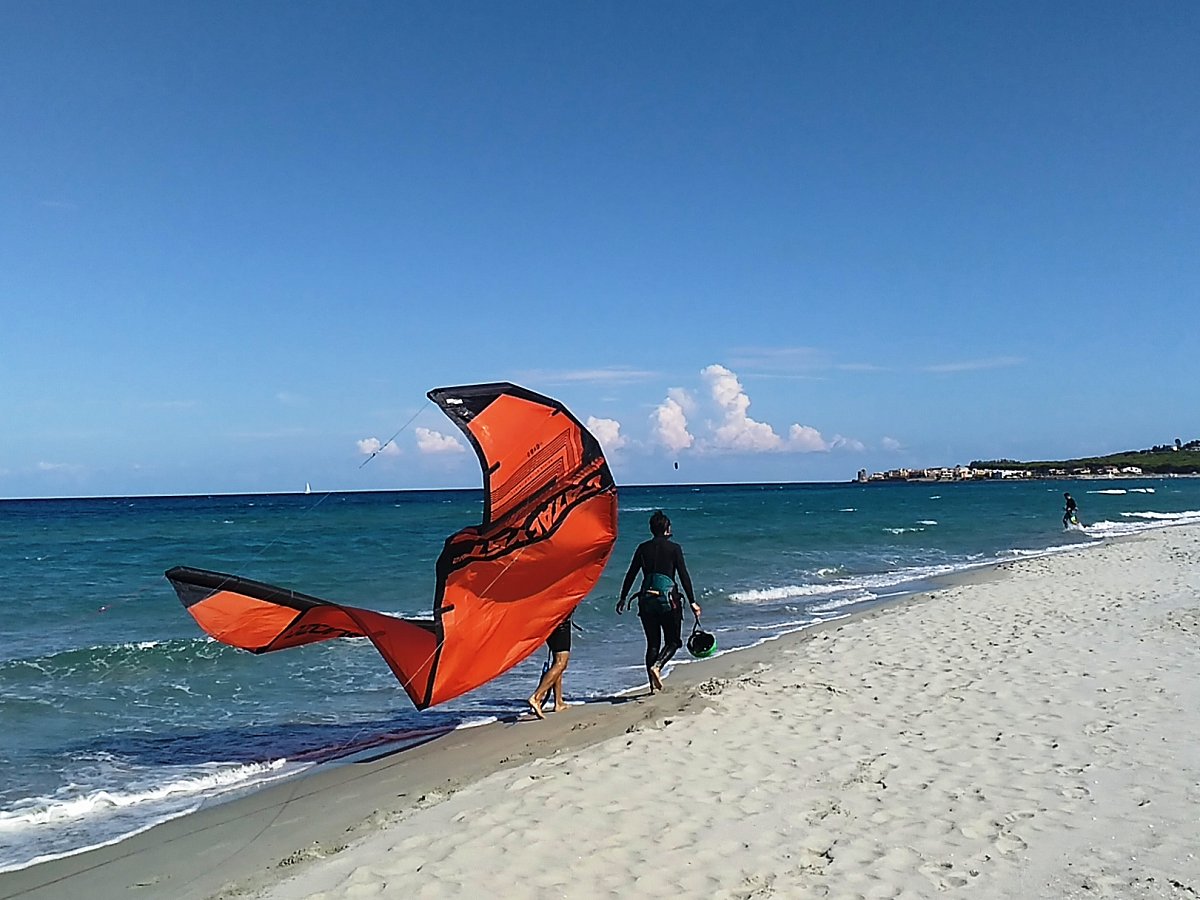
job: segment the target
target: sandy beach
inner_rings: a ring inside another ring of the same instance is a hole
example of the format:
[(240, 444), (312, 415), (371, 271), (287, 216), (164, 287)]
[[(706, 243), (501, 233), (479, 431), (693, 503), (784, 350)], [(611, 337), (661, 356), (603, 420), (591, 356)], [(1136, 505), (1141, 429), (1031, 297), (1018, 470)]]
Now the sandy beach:
[(311, 898), (426, 897), (578, 898), (665, 895), (713, 898), (792, 897), (1034, 897), (1195, 898), (1200, 893), (1200, 528), (1188, 527), (1003, 565), (939, 591), (750, 650), (675, 668), (662, 695), (577, 705), (542, 722), (509, 722), (454, 733), (412, 750), (340, 767), (169, 823), (116, 845), (0, 876), (0, 897)]

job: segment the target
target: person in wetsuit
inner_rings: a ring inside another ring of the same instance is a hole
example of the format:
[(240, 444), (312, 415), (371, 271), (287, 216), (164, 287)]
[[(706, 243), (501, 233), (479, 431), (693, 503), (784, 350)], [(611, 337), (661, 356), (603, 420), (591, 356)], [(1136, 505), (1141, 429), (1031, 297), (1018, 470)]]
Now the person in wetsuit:
[(626, 599), (639, 570), (643, 577), (642, 587), (638, 594), (638, 615), (645, 631), (647, 644), (645, 659), (651, 693), (662, 689), (661, 670), (681, 646), (682, 605), (675, 581), (677, 576), (695, 615), (699, 617), (702, 608), (695, 602), (693, 587), (680, 545), (671, 540), (671, 520), (660, 509), (650, 517), (649, 526), (652, 538), (637, 547), (625, 576), (616, 610), (619, 615), (633, 602)]
[(1069, 493), (1064, 493), (1065, 503), (1065, 507), (1063, 519), (1063, 528), (1069, 527), (1073, 519), (1077, 520), (1077, 506), (1076, 502)]
[(533, 714), (538, 718), (544, 719), (543, 705), (549, 694), (553, 692), (555, 701), (553, 711), (558, 712), (567, 708), (563, 698), (563, 675), (568, 665), (571, 645), (572, 616), (568, 615), (556, 627), (547, 640), (547, 645), (551, 658), (550, 664), (544, 673), (536, 689), (527, 701)]

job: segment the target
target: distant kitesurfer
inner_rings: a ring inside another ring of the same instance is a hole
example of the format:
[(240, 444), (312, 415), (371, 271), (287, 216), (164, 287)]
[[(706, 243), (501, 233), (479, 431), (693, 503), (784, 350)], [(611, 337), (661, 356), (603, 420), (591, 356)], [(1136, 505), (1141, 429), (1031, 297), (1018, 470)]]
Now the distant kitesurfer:
[(555, 629), (546, 642), (551, 658), (549, 666), (543, 673), (537, 688), (527, 700), (532, 712), (536, 717), (544, 719), (543, 705), (552, 690), (554, 695), (554, 713), (567, 709), (563, 697), (563, 675), (568, 664), (571, 645), (571, 618), (569, 614)]
[(645, 659), (651, 693), (662, 689), (661, 670), (681, 646), (682, 600), (675, 579), (681, 584), (695, 616), (699, 617), (702, 608), (695, 602), (692, 582), (685, 563), (682, 547), (671, 540), (671, 521), (662, 511), (658, 510), (648, 519), (652, 538), (637, 547), (624, 580), (616, 612), (623, 613), (631, 586), (638, 572), (643, 576), (642, 587), (638, 594), (638, 615), (645, 631), (647, 643)]
[(1077, 506), (1076, 502), (1069, 493), (1064, 493), (1065, 505), (1063, 520), (1063, 527), (1066, 528), (1073, 524), (1078, 525)]

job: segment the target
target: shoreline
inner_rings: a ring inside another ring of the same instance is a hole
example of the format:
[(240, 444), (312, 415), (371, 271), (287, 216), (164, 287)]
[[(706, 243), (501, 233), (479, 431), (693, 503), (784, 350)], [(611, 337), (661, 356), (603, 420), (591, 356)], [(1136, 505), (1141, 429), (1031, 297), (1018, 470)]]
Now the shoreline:
[[(128, 892), (162, 887), (164, 897), (197, 900), (255, 891), (272, 881), (261, 876), (263, 865), (276, 865), (281, 873), (290, 874), (302, 864), (332, 856), (361, 835), (435, 803), (481, 778), (539, 759), (581, 749), (609, 739), (656, 718), (683, 715), (696, 709), (691, 693), (709, 679), (736, 678), (762, 664), (782, 644), (805, 644), (825, 630), (881, 615), (890, 607), (918, 602), (953, 585), (1000, 577), (1003, 560), (927, 580), (939, 588), (869, 602), (871, 607), (705, 659), (671, 667), (664, 692), (649, 697), (644, 685), (608, 698), (569, 703), (568, 709), (539, 721), (518, 717), (454, 730), (418, 745), (372, 754), (352, 762), (334, 762), (275, 785), (174, 818), (123, 839), (0, 874), (0, 899), (58, 897), (65, 886), (86, 878), (89, 900), (128, 896)], [(173, 848), (196, 838), (206, 846), (203, 862), (177, 857)], [(287, 809), (286, 827), (302, 822), (303, 833), (276, 834), (278, 814)], [(376, 788), (404, 787), (389, 793), (384, 804)], [(173, 871), (168, 882), (154, 874), (162, 867)], [(221, 874), (216, 878), (211, 870), (218, 855)], [(686, 647), (676, 657), (687, 657)]]
[[(894, 696), (859, 697), (863, 684), (886, 673), (900, 678), (912, 656), (940, 647), (942, 666), (930, 667), (931, 685), (918, 696), (958, 709), (963, 702), (962, 671), (975, 665), (957, 643), (969, 637), (976, 653), (991, 654), (988, 643), (1012, 643), (1012, 653), (995, 656), (994, 666), (1014, 664), (1014, 678), (1028, 680), (1035, 690), (1045, 689), (1068, 707), (1058, 716), (1071, 716), (1084, 702), (1078, 695), (1080, 678), (1094, 678), (1094, 673), (1075, 671), (1063, 655), (1075, 652), (1073, 643), (1060, 643), (1057, 656), (1045, 658), (1045, 646), (1057, 627), (1065, 631), (1093, 623), (1098, 638), (1101, 624), (1114, 656), (1148, 650), (1120, 642), (1145, 642), (1122, 632), (1130, 625), (1112, 612), (1128, 600), (1101, 582), (1095, 571), (1098, 566), (1114, 578), (1124, 572), (1151, 606), (1166, 607), (1162, 584), (1171, 581), (1196, 588), (1197, 577), (1184, 571), (1163, 572), (1163, 559), (1200, 563), (1200, 527), (1179, 526), (1027, 559), (1008, 560), (945, 578), (934, 591), (884, 601), (876, 607), (717, 657), (674, 668), (665, 692), (654, 697), (626, 696), (577, 704), (542, 721), (507, 721), (456, 731), (415, 748), (381, 754), (360, 762), (340, 764), (162, 824), (121, 842), (0, 875), (0, 897), (46, 898), (80, 894), (96, 900), (120, 896), (191, 898), (254, 896), (274, 889), (280, 897), (305, 896), (281, 881), (297, 873), (334, 882), (328, 897), (350, 896), (337, 885), (337, 869), (353, 864), (374, 869), (381, 854), (371, 847), (401, 831), (428, 853), (420, 838), (436, 841), (435, 831), (452, 812), (479, 808), (481, 797), (500, 806), (516, 784), (538, 782), (547, 768), (562, 769), (585, 760), (594, 764), (600, 749), (619, 758), (636, 752), (642, 744), (677, 740), (677, 735), (695, 732), (697, 745), (710, 739), (697, 731), (700, 721), (721, 723), (714, 733), (746, 732), (747, 716), (782, 711), (758, 708), (763, 705), (780, 707), (802, 727), (797, 743), (809, 753), (838, 743), (898, 699)], [(1032, 775), (1030, 793), (1038, 793), (1049, 779), (1055, 782), (1040, 801), (1030, 796), (1023, 809), (991, 816), (1002, 825), (954, 821), (957, 837), (941, 834), (940, 843), (955, 846), (977, 839), (962, 835), (988, 832), (994, 854), (977, 866), (1003, 868), (993, 874), (1012, 877), (1014, 858), (1037, 844), (1027, 838), (1011, 839), (1017, 828), (1040, 818), (1049, 821), (1049, 829), (1062, 828), (1071, 801), (1080, 806), (1089, 795), (1061, 796), (1063, 780), (1073, 794), (1087, 787), (1078, 776), (1047, 766), (1039, 772), (999, 770), (977, 780), (999, 795), (1008, 783)], [(816, 772), (832, 773), (845, 766), (864, 775), (880, 775), (877, 782), (851, 780), (837, 790), (822, 787), (837, 806), (848, 807), (865, 785), (882, 783), (903, 793), (902, 773), (926, 758), (907, 747), (892, 750), (911, 764), (900, 769), (887, 769), (860, 732), (837, 749), (851, 751), (847, 760), (810, 758), (798, 773), (811, 780)], [(851, 841), (830, 828), (809, 827), (795, 833), (787, 820), (776, 821), (781, 811), (756, 806), (742, 810), (737, 822), (773, 814), (772, 824), (805, 863), (791, 877), (822, 886), (820, 870), (856, 862), (841, 844)], [(952, 866), (919, 861), (909, 846), (879, 878), (895, 878), (918, 896), (958, 885), (958, 877), (976, 897), (983, 884)], [(1024, 713), (1027, 700), (999, 685), (972, 697), (979, 709), (965, 711), (945, 734), (973, 734), (986, 704), (1006, 695), (993, 716), (999, 736), (994, 742), (999, 747)], [(1179, 774), (1185, 781), (1174, 797), (1145, 797), (1147, 806), (1175, 809), (1165, 821), (1181, 812), (1194, 818), (1186, 803), (1200, 800), (1200, 763), (1194, 749)], [(724, 782), (750, 759), (763, 780), (773, 776), (756, 757), (753, 745), (730, 754), (710, 749), (711, 765), (704, 765), (703, 779)], [(583, 803), (616, 802), (616, 822), (640, 813), (637, 798), (613, 789), (614, 798), (583, 784)], [(1137, 718), (1140, 698), (1130, 697), (1123, 716), (1109, 710), (1087, 737), (1092, 740)], [(953, 793), (970, 797), (972, 775), (957, 771), (970, 761), (952, 757)], [(1200, 869), (1193, 856), (1173, 878), (1200, 893)], [(1149, 890), (1173, 890), (1164, 875), (1153, 889), (1143, 879), (1136, 893), (1111, 896), (1191, 896), (1185, 893), (1153, 893)], [(1185, 686), (1200, 700), (1193, 654), (1190, 670), (1175, 672), (1178, 692)], [(1191, 610), (1183, 610), (1179, 627), (1194, 640), (1200, 612), (1191, 598)], [(1053, 612), (1047, 622), (1039, 622), (1023, 605), (1030, 595)], [(707, 872), (708, 893), (735, 896), (716, 873)], [(1192, 704), (1191, 719), (1178, 721), (1180, 736), (1200, 722), (1200, 708)], [(1019, 736), (1042, 753), (1048, 752), (1036, 728)], [(1068, 577), (1075, 589), (1066, 601), (1057, 597), (1055, 587)], [(549, 885), (543, 890), (529, 884), (526, 896), (562, 896)], [(871, 870), (866, 853), (849, 872), (860, 875)], [(659, 774), (666, 779), (683, 778), (668, 762)], [(1045, 852), (1025, 869), (1040, 872), (1046, 868)], [(933, 777), (916, 797), (925, 802), (938, 779)], [(1083, 769), (1087, 760), (1059, 763), (1059, 769)], [(919, 626), (912, 646), (890, 646), (905, 637), (913, 638), (914, 622)], [(814, 847), (813, 832), (831, 840), (825, 848)], [(897, 704), (888, 718), (911, 714), (909, 708)], [(1056, 668), (1050, 675), (1028, 668), (1035, 663)], [(1117, 821), (1126, 824), (1142, 807), (1134, 807)], [(511, 826), (519, 832), (531, 823), (517, 817)], [(1129, 677), (1121, 666), (1108, 666), (1107, 673)], [(891, 744), (908, 740), (903, 732), (889, 734)], [(398, 874), (384, 872), (377, 877), (391, 885)], [(1020, 758), (1028, 769), (1038, 757), (1025, 755)], [(1095, 648), (1077, 648), (1084, 662)], [(1115, 693), (1125, 688), (1115, 682), (1103, 690)], [(1029, 811), (1029, 821), (1005, 817)], [(797, 796), (792, 804), (804, 809), (805, 796)], [(1011, 896), (1020, 896), (1019, 884), (1010, 883)], [(841, 685), (828, 681), (840, 673), (845, 679)], [(776, 755), (785, 748), (765, 741)], [(689, 816), (685, 804), (672, 815)], [(576, 830), (573, 822), (560, 822), (570, 833)], [(1089, 889), (1079, 896), (1107, 896)], [(897, 813), (885, 832), (904, 817)], [(952, 748), (936, 747), (936, 753), (952, 753)], [(669, 728), (680, 719), (688, 728)], [(1168, 742), (1168, 734), (1147, 736)], [(548, 822), (560, 813), (547, 809)], [(831, 728), (837, 731), (838, 741), (830, 741)], [(992, 888), (989, 896), (1009, 896)], [(647, 874), (633, 869), (625, 877)], [(1097, 886), (1107, 882), (1090, 875)], [(1182, 602), (1177, 590), (1171, 602)], [(1152, 741), (1142, 749), (1157, 750)], [(856, 894), (848, 888), (837, 896)], [(831, 657), (831, 649), (846, 645)], [(777, 881), (788, 872), (773, 874)], [(627, 855), (628, 846), (616, 847)]]

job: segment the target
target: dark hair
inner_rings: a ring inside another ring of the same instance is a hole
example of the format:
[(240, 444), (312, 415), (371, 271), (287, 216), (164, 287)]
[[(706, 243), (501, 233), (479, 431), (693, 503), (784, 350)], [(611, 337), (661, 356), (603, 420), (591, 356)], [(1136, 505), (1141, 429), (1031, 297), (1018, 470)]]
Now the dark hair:
[(649, 520), (649, 528), (653, 536), (663, 536), (670, 528), (671, 524), (670, 520), (662, 510), (657, 510), (651, 516)]

